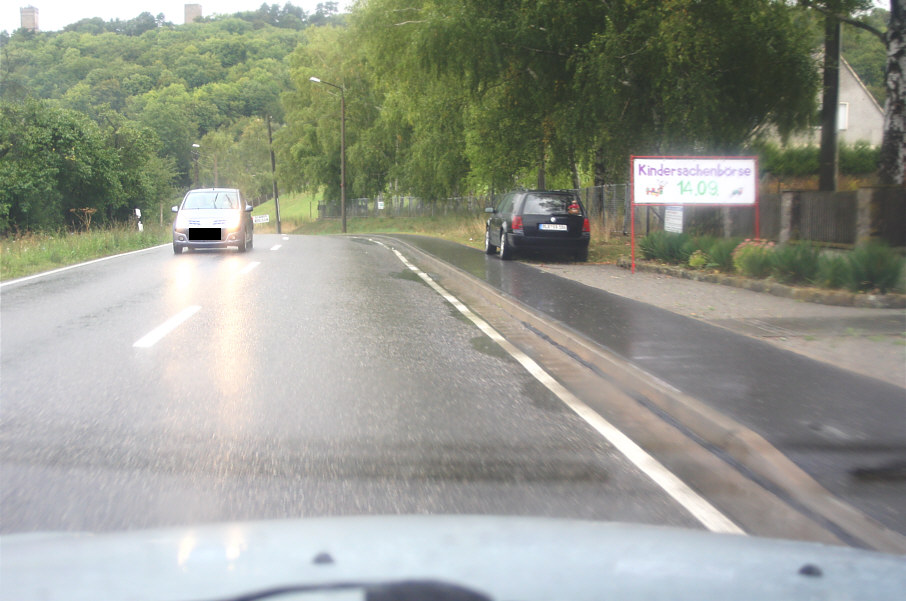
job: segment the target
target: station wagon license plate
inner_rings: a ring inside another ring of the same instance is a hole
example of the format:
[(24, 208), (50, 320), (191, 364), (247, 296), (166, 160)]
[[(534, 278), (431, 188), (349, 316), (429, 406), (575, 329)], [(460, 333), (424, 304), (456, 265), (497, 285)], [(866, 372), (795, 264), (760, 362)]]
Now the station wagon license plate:
[(222, 238), (222, 233), (221, 228), (189, 228), (189, 241), (220, 241)]
[(569, 227), (565, 224), (546, 224), (542, 223), (544, 224), (539, 224), (539, 229), (549, 231), (567, 231)]

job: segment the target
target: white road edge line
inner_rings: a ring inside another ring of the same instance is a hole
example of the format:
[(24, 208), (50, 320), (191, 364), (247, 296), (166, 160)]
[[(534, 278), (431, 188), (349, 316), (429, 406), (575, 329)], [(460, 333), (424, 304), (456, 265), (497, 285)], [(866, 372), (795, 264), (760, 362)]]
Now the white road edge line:
[(201, 309), (201, 306), (194, 305), (186, 308), (141, 338), (133, 344), (133, 347), (140, 348), (150, 348), (155, 344)]
[(239, 271), (239, 274), (242, 275), (247, 274), (260, 265), (260, 262), (252, 262), (248, 264), (243, 268), (243, 269)]
[(489, 325), (417, 267), (412, 264), (397, 250), (389, 247), (376, 240), (372, 241), (388, 248), (411, 270), (514, 358), (533, 376), (607, 440), (630, 461), (691, 514), (710, 531), (745, 535), (745, 531), (692, 489), (631, 439), (559, 383), (533, 360), (507, 340)]
[(86, 266), (96, 263), (116, 258), (145, 252), (170, 245), (170, 243), (167, 243), (155, 246), (108, 256), (92, 260), (47, 271), (0, 283), (0, 287), (23, 282)]
[(276, 245), (275, 245), (269, 250), (274, 251), (279, 250), (282, 246), (283, 245), (278, 244)]

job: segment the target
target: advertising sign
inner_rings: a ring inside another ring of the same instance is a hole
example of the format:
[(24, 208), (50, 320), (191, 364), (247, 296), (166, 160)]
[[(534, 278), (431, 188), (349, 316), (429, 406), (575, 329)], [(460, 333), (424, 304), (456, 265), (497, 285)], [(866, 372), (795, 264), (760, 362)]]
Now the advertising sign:
[(756, 157), (631, 157), (633, 203), (639, 205), (674, 205), (697, 204), (726, 205), (754, 205), (757, 201), (758, 170)]

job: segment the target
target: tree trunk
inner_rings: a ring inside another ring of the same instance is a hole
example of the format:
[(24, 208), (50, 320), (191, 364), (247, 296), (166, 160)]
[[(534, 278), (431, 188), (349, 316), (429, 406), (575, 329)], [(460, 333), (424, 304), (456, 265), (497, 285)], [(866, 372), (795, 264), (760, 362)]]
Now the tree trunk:
[(838, 18), (828, 15), (825, 19), (825, 46), (823, 88), (821, 142), (819, 158), (819, 190), (826, 191), (835, 191), (837, 187), (838, 157), (837, 130), (837, 117), (839, 101), (839, 79), (841, 24)]
[(571, 149), (569, 158), (572, 178), (573, 184), (574, 189), (580, 189), (581, 185), (581, 181), (578, 167), (577, 162), (575, 157), (575, 153), (574, 149)]
[(595, 151), (594, 168), (594, 186), (602, 186), (608, 183), (607, 181), (607, 171), (603, 148), (599, 146)]
[(887, 48), (886, 87), (887, 96), (885, 105), (884, 134), (880, 152), (879, 169), (879, 178), (882, 185), (896, 185), (903, 186), (906, 182), (906, 126), (906, 0), (891, 0), (891, 16), (886, 36)]
[(540, 145), (540, 159), (537, 180), (537, 189), (542, 190), (546, 189), (545, 157), (545, 146), (543, 140)]

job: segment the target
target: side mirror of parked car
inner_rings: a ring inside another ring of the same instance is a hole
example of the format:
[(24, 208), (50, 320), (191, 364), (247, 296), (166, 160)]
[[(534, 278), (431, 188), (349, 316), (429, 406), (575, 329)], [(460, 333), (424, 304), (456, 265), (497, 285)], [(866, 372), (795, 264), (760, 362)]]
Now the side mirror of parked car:
[(178, 206), (175, 206), (171, 207), (171, 212), (176, 213), (178, 213), (179, 209), (179, 207)]
[(252, 212), (254, 208), (252, 205), (246, 204), (245, 207), (245, 212)]
[(489, 207), (485, 208), (485, 213), (487, 213), (491, 214), (496, 213), (496, 209), (493, 207)]

